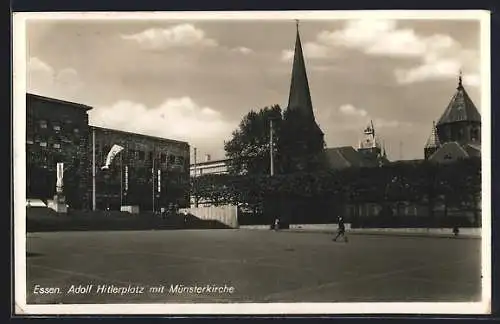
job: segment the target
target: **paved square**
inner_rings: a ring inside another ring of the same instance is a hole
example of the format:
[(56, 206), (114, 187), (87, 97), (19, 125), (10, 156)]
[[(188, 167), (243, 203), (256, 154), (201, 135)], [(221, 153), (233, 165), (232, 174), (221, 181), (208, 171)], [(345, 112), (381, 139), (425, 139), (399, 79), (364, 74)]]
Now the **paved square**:
[[(27, 303), (87, 303), (244, 302), (394, 302), (480, 301), (481, 293), (481, 240), (377, 235), (351, 235), (348, 243), (331, 242), (332, 236), (324, 233), (300, 233), (257, 230), (168, 230), (156, 231), (67, 232), (33, 233), (27, 234)], [(42, 294), (44, 288), (54, 288), (46, 294)], [(217, 287), (221, 292), (212, 291)], [(188, 290), (183, 292), (182, 285)]]

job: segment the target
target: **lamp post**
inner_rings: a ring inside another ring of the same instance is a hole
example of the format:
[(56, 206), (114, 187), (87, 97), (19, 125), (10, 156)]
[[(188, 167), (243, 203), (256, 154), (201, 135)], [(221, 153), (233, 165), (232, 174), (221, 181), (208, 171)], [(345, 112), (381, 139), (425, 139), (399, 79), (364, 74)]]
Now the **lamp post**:
[(195, 208), (199, 207), (198, 206), (197, 189), (196, 185), (197, 169), (197, 149), (198, 148), (194, 147), (194, 168), (193, 183), (194, 201)]
[(271, 117), (269, 118), (270, 126), (270, 138), (269, 142), (270, 154), (270, 175), (273, 176), (274, 176), (275, 171), (274, 160), (274, 120), (278, 119), (276, 118), (278, 117)]

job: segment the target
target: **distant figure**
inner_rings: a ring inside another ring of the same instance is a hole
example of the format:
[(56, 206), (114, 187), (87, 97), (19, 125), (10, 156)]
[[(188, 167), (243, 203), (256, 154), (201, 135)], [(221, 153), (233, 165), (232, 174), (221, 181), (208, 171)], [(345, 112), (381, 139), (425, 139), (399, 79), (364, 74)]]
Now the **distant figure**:
[(453, 229), (453, 233), (456, 238), (459, 234), (459, 230), (458, 226), (454, 226)]
[(279, 218), (276, 218), (274, 222), (274, 230), (277, 231), (279, 230)]
[(186, 210), (183, 211), (184, 217), (184, 226), (187, 227), (188, 217), (188, 211)]
[(166, 217), (166, 209), (163, 207), (161, 207), (160, 211), (162, 219), (165, 219)]
[(338, 218), (338, 231), (336, 236), (333, 240), (333, 241), (337, 241), (337, 239), (341, 236), (343, 237), (345, 242), (349, 241), (345, 235), (345, 226), (343, 218), (340, 215)]

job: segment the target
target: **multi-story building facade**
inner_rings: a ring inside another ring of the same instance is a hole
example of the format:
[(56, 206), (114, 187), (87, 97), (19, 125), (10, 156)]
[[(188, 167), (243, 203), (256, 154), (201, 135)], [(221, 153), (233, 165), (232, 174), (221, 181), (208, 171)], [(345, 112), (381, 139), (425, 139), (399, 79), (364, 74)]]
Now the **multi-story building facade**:
[[(64, 184), (63, 193), (69, 206), (75, 209), (109, 208), (120, 209), (120, 204), (137, 205), (143, 210), (151, 210), (153, 205), (158, 209), (171, 202), (177, 204), (181, 207), (189, 205), (189, 143), (92, 126), (88, 122), (88, 112), (92, 107), (76, 103), (31, 94), (27, 94), (26, 141), (26, 190), (27, 198), (36, 198), (44, 200), (52, 199), (56, 192), (56, 168), (58, 162), (64, 162)], [(110, 149), (114, 145), (121, 145), (125, 149), (118, 154), (108, 170), (101, 170)]]
[(212, 160), (208, 154), (204, 161), (195, 163), (190, 165), (190, 177), (196, 177), (209, 174), (228, 174), (228, 165), (229, 159)]
[[(117, 209), (122, 205), (132, 205), (139, 206), (141, 210), (158, 210), (171, 204), (176, 204), (180, 207), (186, 207), (189, 203), (189, 144), (185, 142), (98, 127), (90, 126), (91, 140), (92, 145), (89, 150), (89, 155), (95, 154), (95, 186), (89, 187), (89, 195), (93, 195), (94, 188), (96, 197), (92, 199), (98, 209), (110, 208)], [(115, 157), (108, 169), (103, 170), (107, 156), (114, 144), (124, 148)]]
[(26, 137), (26, 193), (29, 198), (49, 199), (53, 197), (56, 192), (56, 167), (58, 162), (64, 162), (64, 192), (68, 203), (75, 208), (87, 208), (89, 203), (85, 194), (89, 183), (89, 176), (87, 172), (88, 158), (88, 112), (92, 107), (71, 102), (49, 98), (32, 94), (27, 94)]

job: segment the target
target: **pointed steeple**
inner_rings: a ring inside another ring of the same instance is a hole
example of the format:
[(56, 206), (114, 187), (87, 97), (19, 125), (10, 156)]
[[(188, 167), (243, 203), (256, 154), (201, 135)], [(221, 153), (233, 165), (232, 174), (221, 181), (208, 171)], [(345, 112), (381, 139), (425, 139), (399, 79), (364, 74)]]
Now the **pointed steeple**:
[(289, 95), (288, 108), (291, 111), (300, 111), (303, 116), (310, 119), (315, 122), (315, 127), (319, 128), (315, 121), (309, 86), (300, 36), (299, 29), (299, 23), (296, 19), (296, 38), (295, 47), (291, 77), (291, 82)]
[(434, 121), (431, 134), (428, 139), (426, 143), (425, 148), (438, 148), (441, 144), (437, 133), (436, 124)]
[(459, 74), (457, 90), (451, 99), (448, 106), (439, 120), (436, 126), (458, 122), (481, 122), (481, 116), (479, 112), (466, 91), (463, 85), (462, 80), (462, 73), (461, 70)]

